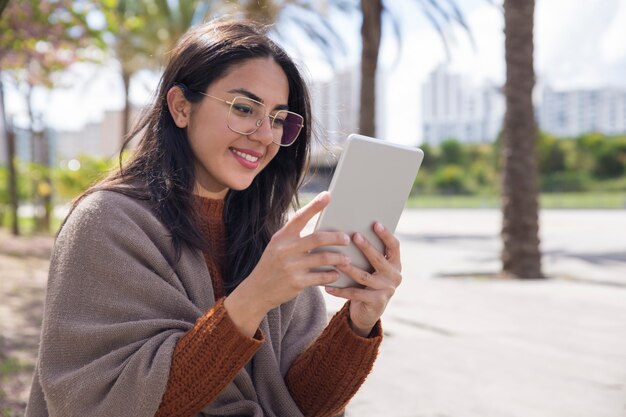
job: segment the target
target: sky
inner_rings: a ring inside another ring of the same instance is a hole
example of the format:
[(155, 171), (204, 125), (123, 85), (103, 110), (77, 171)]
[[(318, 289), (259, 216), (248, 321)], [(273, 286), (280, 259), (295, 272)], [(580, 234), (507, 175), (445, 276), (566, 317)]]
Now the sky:
[[(383, 102), (387, 110), (385, 128), (377, 136), (398, 143), (412, 145), (420, 143), (421, 111), (421, 86), (430, 72), (443, 62), (447, 63), (453, 72), (462, 74), (475, 83), (488, 82), (502, 84), (505, 78), (503, 21), (501, 2), (484, 0), (456, 0), (466, 17), (475, 45), (473, 49), (466, 33), (459, 28), (451, 29), (455, 42), (450, 45), (450, 57), (447, 58), (440, 37), (415, 3), (407, 0), (387, 0), (388, 7), (397, 20), (402, 34), (401, 49), (387, 24), (384, 32), (379, 66), (383, 70), (384, 84)], [(626, 88), (626, 0), (537, 0), (535, 19), (535, 67), (539, 85), (560, 89), (582, 89), (608, 86)], [(104, 109), (121, 109), (123, 104), (122, 85), (117, 70), (117, 64), (113, 62), (102, 68), (80, 65), (63, 78), (68, 87), (36, 95), (35, 106), (45, 110), (48, 125), (57, 129), (78, 130), (86, 123), (100, 119)], [(339, 27), (348, 48), (338, 66), (357, 66), (360, 54), (359, 37), (360, 23), (357, 17), (331, 16), (331, 20)], [(297, 59), (307, 70), (310, 79), (327, 78), (331, 73), (325, 63), (308, 52), (311, 48), (296, 49), (287, 45), (287, 50), (294, 50)], [(158, 77), (145, 75), (136, 78), (131, 88), (131, 99), (139, 106), (149, 102)], [(9, 89), (8, 96), (9, 111), (18, 116), (25, 112), (19, 96)]]

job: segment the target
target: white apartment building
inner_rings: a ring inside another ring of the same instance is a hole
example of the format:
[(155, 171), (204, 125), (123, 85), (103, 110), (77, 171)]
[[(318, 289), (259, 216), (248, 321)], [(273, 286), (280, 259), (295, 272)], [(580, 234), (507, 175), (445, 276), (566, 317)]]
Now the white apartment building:
[(450, 73), (444, 65), (439, 65), (429, 76), (427, 80), (422, 86), (422, 100), (423, 142), (436, 145), (447, 139), (453, 138), (461, 142), (484, 143), (494, 141), (501, 128), (505, 107), (504, 98), (498, 86), (488, 84), (477, 86), (473, 85), (460, 75)]
[[(500, 131), (505, 110), (505, 100), (500, 88), (492, 85), (473, 86), (460, 75), (449, 73), (444, 66), (440, 66), (429, 75), (427, 82), (423, 83), (422, 98), (423, 126), (423, 142), (437, 145), (447, 138), (453, 138), (462, 142), (493, 142)], [(559, 137), (575, 137), (585, 133), (598, 132), (609, 135), (626, 134), (626, 90), (606, 87), (599, 89), (559, 91), (546, 87), (537, 96), (541, 101), (536, 107), (537, 122), (541, 130)]]
[(626, 90), (622, 90), (607, 88), (588, 90), (557, 91), (550, 88), (545, 88), (542, 95), (542, 102), (539, 107), (538, 116), (541, 129), (559, 137), (573, 137), (590, 132), (599, 132), (610, 135), (626, 133)]

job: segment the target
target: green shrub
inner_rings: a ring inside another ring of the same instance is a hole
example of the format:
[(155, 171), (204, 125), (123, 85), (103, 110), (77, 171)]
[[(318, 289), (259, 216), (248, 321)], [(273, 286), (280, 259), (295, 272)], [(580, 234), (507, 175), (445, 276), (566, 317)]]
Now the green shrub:
[(434, 185), (438, 191), (447, 194), (467, 194), (470, 190), (466, 173), (464, 169), (458, 165), (448, 164), (440, 168), (435, 172), (434, 179)]
[(541, 190), (547, 192), (566, 192), (585, 191), (590, 189), (591, 179), (587, 173), (581, 172), (557, 172), (552, 174), (544, 175), (541, 178)]

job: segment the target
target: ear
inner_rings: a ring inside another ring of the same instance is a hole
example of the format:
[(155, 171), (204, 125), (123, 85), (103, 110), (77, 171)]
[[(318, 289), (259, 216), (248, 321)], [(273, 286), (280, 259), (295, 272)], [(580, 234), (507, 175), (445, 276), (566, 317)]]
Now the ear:
[(180, 128), (186, 128), (189, 123), (189, 119), (191, 111), (191, 104), (185, 97), (183, 92), (179, 86), (173, 86), (167, 93), (166, 97), (169, 111), (176, 125)]

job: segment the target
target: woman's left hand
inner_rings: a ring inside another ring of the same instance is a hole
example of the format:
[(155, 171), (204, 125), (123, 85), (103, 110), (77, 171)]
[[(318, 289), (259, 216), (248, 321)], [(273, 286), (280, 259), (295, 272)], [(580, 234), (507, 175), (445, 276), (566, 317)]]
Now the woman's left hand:
[(364, 286), (364, 288), (357, 288), (353, 287), (345, 288), (326, 287), (326, 291), (333, 295), (351, 300), (350, 307), (350, 319), (353, 330), (362, 336), (367, 337), (383, 313), (389, 301), (402, 281), (400, 251), (398, 239), (378, 222), (374, 226), (374, 231), (381, 239), (385, 246), (384, 254), (380, 252), (360, 234), (356, 233), (352, 237), (353, 242), (364, 254), (374, 269), (374, 272), (370, 273), (352, 265), (336, 266), (336, 268), (347, 275), (356, 282)]

